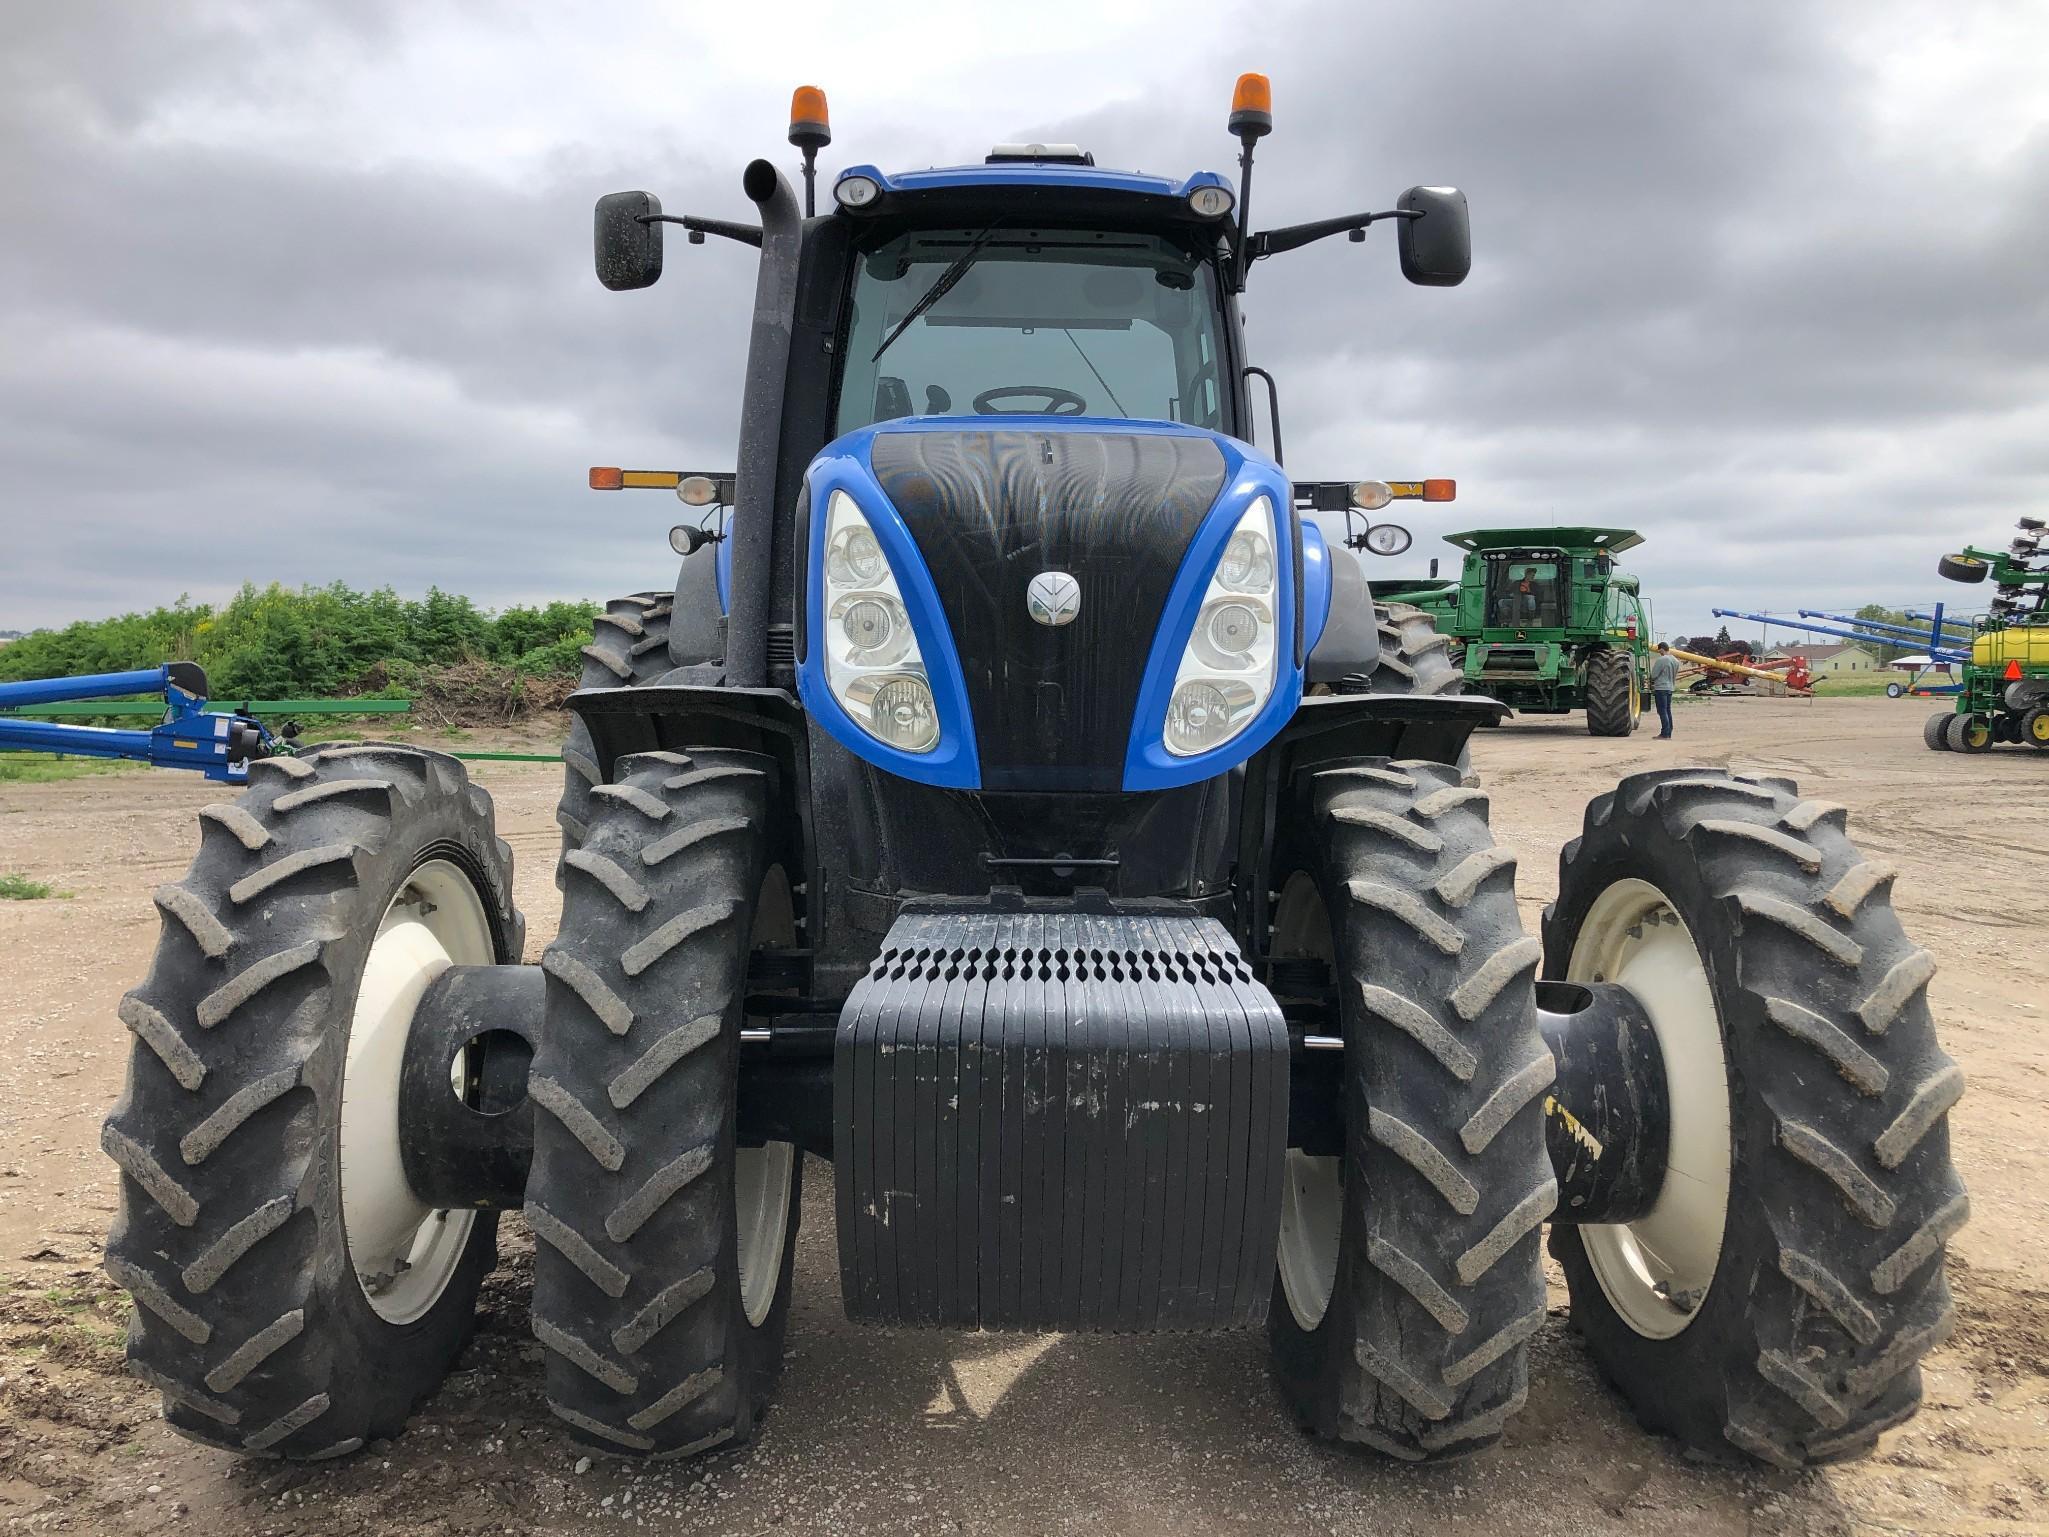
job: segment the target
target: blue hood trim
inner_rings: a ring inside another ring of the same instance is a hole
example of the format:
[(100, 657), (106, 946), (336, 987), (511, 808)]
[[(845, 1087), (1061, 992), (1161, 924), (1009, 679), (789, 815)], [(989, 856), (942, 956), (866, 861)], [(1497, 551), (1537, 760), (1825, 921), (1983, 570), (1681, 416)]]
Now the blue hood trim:
[[(902, 419), (857, 429), (830, 444), (814, 459), (807, 478), (809, 502), (803, 654), (798, 669), (799, 696), (824, 730), (856, 756), (900, 777), (938, 786), (979, 790), (981, 773), (964, 673), (935, 585), (906, 524), (878, 484), (870, 457), (874, 439), (885, 432), (1009, 432), (1203, 436), (1215, 443), (1226, 463), (1226, 480), (1177, 570), (1157, 633), (1131, 641), (1147, 648), (1147, 660), (1126, 750), (1123, 787), (1127, 792), (1166, 789), (1215, 777), (1251, 757), (1280, 731), (1300, 703), (1304, 677), (1301, 661), (1327, 613), (1330, 589), (1322, 544), (1298, 552), (1290, 483), (1278, 465), (1258, 450), (1229, 437), (1174, 423), (1090, 417), (1055, 418), (1042, 415), (970, 415)], [(828, 688), (817, 633), (822, 623), (825, 510), (834, 491), (846, 491), (867, 518), (895, 574), (929, 678), (940, 723), (940, 741), (932, 753), (909, 754), (878, 741), (849, 716)], [(1279, 580), (1275, 615), (1280, 634), (1274, 690), (1249, 727), (1221, 747), (1193, 757), (1175, 757), (1164, 749), (1164, 721), (1173, 678), (1190, 641), (1201, 602), (1231, 532), (1250, 504), (1262, 494), (1271, 499), (1275, 515)], [(1308, 587), (1308, 635), (1298, 651), (1296, 571)]]

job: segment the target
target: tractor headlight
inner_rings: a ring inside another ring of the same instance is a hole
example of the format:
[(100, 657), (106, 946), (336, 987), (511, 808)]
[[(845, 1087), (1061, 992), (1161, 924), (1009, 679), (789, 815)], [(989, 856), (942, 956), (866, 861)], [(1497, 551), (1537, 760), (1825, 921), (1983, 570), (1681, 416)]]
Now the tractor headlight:
[(1274, 511), (1271, 499), (1262, 495), (1249, 506), (1230, 536), (1197, 616), (1190, 641), (1176, 673), (1163, 725), (1163, 741), (1168, 753), (1184, 758), (1214, 749), (1242, 732), (1272, 695), (1277, 657), (1277, 571)]
[(909, 753), (929, 753), (938, 743), (940, 732), (936, 708), (925, 666), (894, 572), (867, 519), (844, 490), (831, 493), (826, 517), (822, 619), (815, 641), (823, 651), (826, 681), (833, 696), (861, 728), (883, 743)]

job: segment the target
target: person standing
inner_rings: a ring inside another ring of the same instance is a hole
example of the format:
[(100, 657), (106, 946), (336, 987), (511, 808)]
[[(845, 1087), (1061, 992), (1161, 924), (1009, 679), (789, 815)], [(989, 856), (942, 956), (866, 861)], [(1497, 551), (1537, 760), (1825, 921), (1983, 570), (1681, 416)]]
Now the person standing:
[(1658, 739), (1670, 739), (1673, 734), (1672, 701), (1680, 664), (1671, 654), (1668, 643), (1660, 642), (1650, 667), (1650, 685), (1660, 724)]

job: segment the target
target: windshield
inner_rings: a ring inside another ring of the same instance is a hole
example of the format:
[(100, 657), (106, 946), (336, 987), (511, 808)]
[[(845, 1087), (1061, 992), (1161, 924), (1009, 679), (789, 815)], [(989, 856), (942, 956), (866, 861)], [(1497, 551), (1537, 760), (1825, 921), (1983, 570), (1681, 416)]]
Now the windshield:
[(856, 258), (836, 432), (913, 415), (1032, 413), (1173, 421), (1219, 430), (1224, 427), (1217, 298), (1212, 264), (1156, 234), (992, 228), (910, 231)]
[(1562, 624), (1557, 582), (1557, 567), (1553, 560), (1527, 556), (1489, 557), (1489, 623), (1503, 628), (1554, 627)]

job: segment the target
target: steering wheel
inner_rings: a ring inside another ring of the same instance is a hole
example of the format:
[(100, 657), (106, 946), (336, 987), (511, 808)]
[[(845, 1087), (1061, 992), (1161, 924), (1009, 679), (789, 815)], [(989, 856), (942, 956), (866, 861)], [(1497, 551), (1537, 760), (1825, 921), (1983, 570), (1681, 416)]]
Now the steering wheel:
[(976, 413), (985, 415), (1012, 414), (995, 403), (1001, 400), (1017, 396), (1040, 397), (1044, 403), (1037, 411), (1021, 414), (1047, 414), (1059, 416), (1076, 416), (1086, 414), (1087, 401), (1074, 392), (1061, 387), (1038, 385), (1017, 385), (984, 390), (975, 396), (972, 403)]

